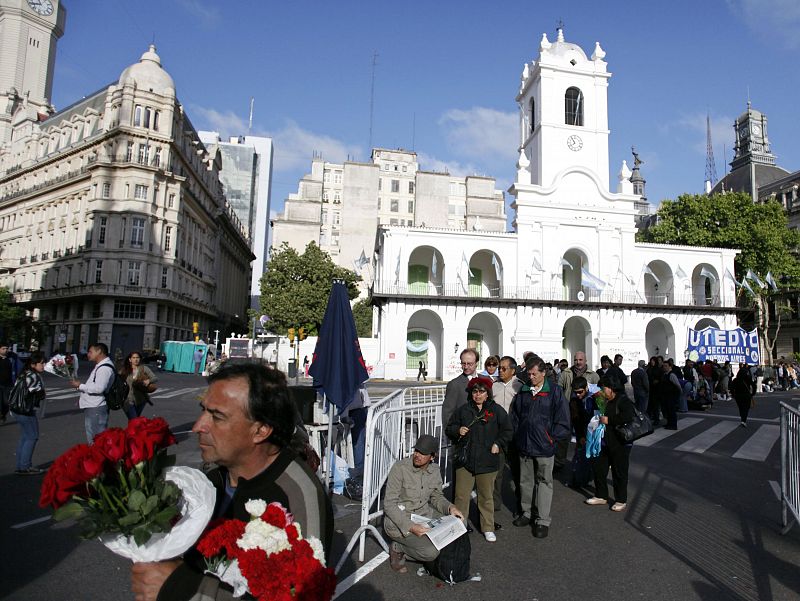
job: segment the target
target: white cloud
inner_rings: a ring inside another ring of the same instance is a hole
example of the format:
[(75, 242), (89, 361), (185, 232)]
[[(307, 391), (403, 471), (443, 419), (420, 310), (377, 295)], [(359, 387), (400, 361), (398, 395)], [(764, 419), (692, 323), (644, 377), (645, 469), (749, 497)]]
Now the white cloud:
[(195, 105), (191, 105), (190, 109), (193, 115), (200, 115), (196, 122), (204, 125), (199, 129), (208, 129), (218, 132), (223, 140), (227, 140), (231, 136), (237, 136), (241, 135), (247, 131), (247, 124), (244, 119), (232, 111), (220, 112), (214, 109), (206, 108)]
[(207, 5), (200, 0), (177, 0), (177, 3), (182, 6), (185, 10), (205, 27), (209, 28), (215, 25), (220, 18), (219, 10), (215, 7)]
[(417, 156), (420, 169), (424, 171), (445, 172), (455, 176), (463, 177), (469, 175), (475, 174), (478, 170), (473, 164), (464, 164), (457, 161), (447, 161), (439, 159), (422, 151), (418, 151)]
[(505, 112), (483, 107), (474, 107), (469, 109), (450, 109), (443, 114), (439, 121), (450, 150), (457, 156), (473, 160), (490, 168), (512, 164), (516, 161), (518, 145), (518, 116), (516, 112)]
[(795, 49), (800, 47), (800, 37), (796, 34), (800, 26), (800, 4), (795, 0), (727, 0), (730, 10), (766, 44), (771, 45), (776, 42), (788, 49)]
[[(321, 156), (327, 161), (340, 163), (348, 159), (363, 159), (362, 150), (358, 145), (349, 144), (327, 135), (317, 133), (304, 129), (292, 120), (287, 120), (282, 128), (270, 131), (258, 127), (254, 128), (253, 135), (273, 138), (274, 160), (273, 169), (277, 172), (297, 170), (308, 170), (315, 153)], [(230, 137), (244, 134), (248, 131), (247, 121), (232, 111), (222, 111), (194, 105), (190, 107), (195, 119), (195, 125), (202, 129), (209, 129), (219, 132), (221, 139), (226, 140)]]
[[(680, 136), (689, 135), (688, 143), (695, 152), (705, 155), (706, 151), (706, 133), (707, 129), (706, 114), (699, 113), (685, 115), (674, 121), (661, 126), (662, 131), (668, 134), (674, 133)], [(717, 116), (711, 118), (711, 131), (712, 143), (715, 149), (715, 163), (723, 157), (717, 157), (717, 148), (724, 144), (730, 154), (733, 143), (733, 123), (735, 118), (727, 116)]]
[(303, 168), (307, 170), (315, 152), (320, 155), (327, 161), (340, 163), (350, 158), (363, 160), (362, 149), (357, 145), (347, 143), (326, 135), (313, 132), (302, 128), (295, 122), (291, 120), (287, 120), (283, 128), (270, 132), (269, 131), (258, 134), (267, 136), (273, 139), (275, 159), (274, 166), (275, 171), (286, 171)]

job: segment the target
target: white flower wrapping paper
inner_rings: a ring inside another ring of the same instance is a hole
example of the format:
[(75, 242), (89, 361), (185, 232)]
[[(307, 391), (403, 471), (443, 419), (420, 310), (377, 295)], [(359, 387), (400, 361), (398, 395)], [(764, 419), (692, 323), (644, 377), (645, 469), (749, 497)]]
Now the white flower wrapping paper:
[(116, 554), (136, 562), (154, 562), (174, 558), (183, 554), (197, 541), (211, 518), (216, 500), (216, 492), (213, 485), (200, 470), (184, 466), (173, 466), (165, 469), (165, 478), (173, 482), (181, 489), (182, 495), (179, 504), (181, 518), (168, 533), (157, 533), (143, 546), (136, 545), (132, 537), (117, 535), (105, 535), (100, 537), (100, 541), (109, 549)]

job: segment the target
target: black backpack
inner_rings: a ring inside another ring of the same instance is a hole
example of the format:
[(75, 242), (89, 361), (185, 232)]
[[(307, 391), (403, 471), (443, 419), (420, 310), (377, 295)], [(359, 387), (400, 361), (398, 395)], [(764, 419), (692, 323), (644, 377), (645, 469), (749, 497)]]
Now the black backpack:
[(125, 379), (120, 376), (112, 364), (104, 364), (100, 366), (110, 367), (113, 371), (113, 377), (109, 387), (104, 393), (104, 398), (109, 410), (118, 410), (122, 408), (129, 393), (129, 387)]
[(422, 563), (426, 570), (432, 575), (452, 585), (456, 583), (471, 579), (470, 568), (471, 545), (468, 533), (464, 533), (441, 550), (439, 554), (434, 560)]

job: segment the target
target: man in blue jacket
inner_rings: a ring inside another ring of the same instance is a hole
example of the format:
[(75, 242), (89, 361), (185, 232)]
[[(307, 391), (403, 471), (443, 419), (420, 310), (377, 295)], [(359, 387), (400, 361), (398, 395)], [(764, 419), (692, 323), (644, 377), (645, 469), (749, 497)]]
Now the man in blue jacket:
[(553, 466), (557, 441), (569, 437), (571, 430), (568, 404), (560, 386), (554, 385), (547, 379), (545, 362), (536, 356), (526, 361), (526, 369), (531, 384), (523, 387), (512, 402), (510, 414), (514, 432), (514, 444), (520, 458), (520, 494), (523, 513), (514, 520), (514, 526), (526, 526), (531, 523), (533, 504), (535, 492), (535, 522), (533, 535), (537, 538), (547, 537), (551, 520), (550, 512), (553, 492)]

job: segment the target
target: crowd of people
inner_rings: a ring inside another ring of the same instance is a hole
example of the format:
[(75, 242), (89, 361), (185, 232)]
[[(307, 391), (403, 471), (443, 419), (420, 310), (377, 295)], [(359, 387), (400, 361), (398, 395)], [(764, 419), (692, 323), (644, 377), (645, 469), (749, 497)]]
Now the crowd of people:
[[(431, 515), (453, 514), (465, 519), (468, 531), (474, 531), (469, 517), (471, 498), (475, 499), (478, 518), (476, 523), (487, 542), (494, 543), (501, 526), (496, 516), (503, 507), (503, 484), (511, 485), (516, 495), (511, 510), (515, 527), (531, 527), (534, 538), (547, 538), (552, 521), (553, 479), (561, 469), (564, 481), (590, 493), (584, 501), (589, 506), (604, 506), (617, 513), (628, 509), (628, 475), (633, 443), (627, 442), (618, 429), (633, 422), (637, 410), (649, 416), (654, 425), (676, 431), (679, 413), (688, 411), (690, 405), (706, 409), (716, 402), (736, 401), (744, 428), (756, 392), (797, 387), (797, 367), (782, 359), (773, 367), (739, 365), (736, 373), (729, 363), (686, 361), (683, 367), (659, 355), (639, 362), (629, 375), (622, 371), (623, 355), (602, 356), (597, 371), (588, 366), (585, 352), (575, 352), (571, 367), (565, 358), (547, 362), (533, 352), (526, 352), (519, 364), (512, 356), (489, 356), (481, 366), (479, 352), (468, 347), (460, 355), (461, 373), (447, 383), (442, 410), (444, 434), (450, 442), (448, 469), (452, 470), (454, 498), (451, 504), (444, 498), (439, 470), (431, 467), (440, 441), (419, 439), (413, 457), (396, 464), (391, 470), (385, 500), (385, 530), (391, 541), (390, 564), (397, 572), (406, 572), (406, 557), (426, 562), (436, 555), (425, 538), (426, 528), (409, 522), (409, 511)], [(577, 482), (576, 462), (585, 466), (585, 481)], [(567, 461), (572, 436), (576, 440), (572, 461)], [(611, 491), (606, 479), (611, 472)]]

